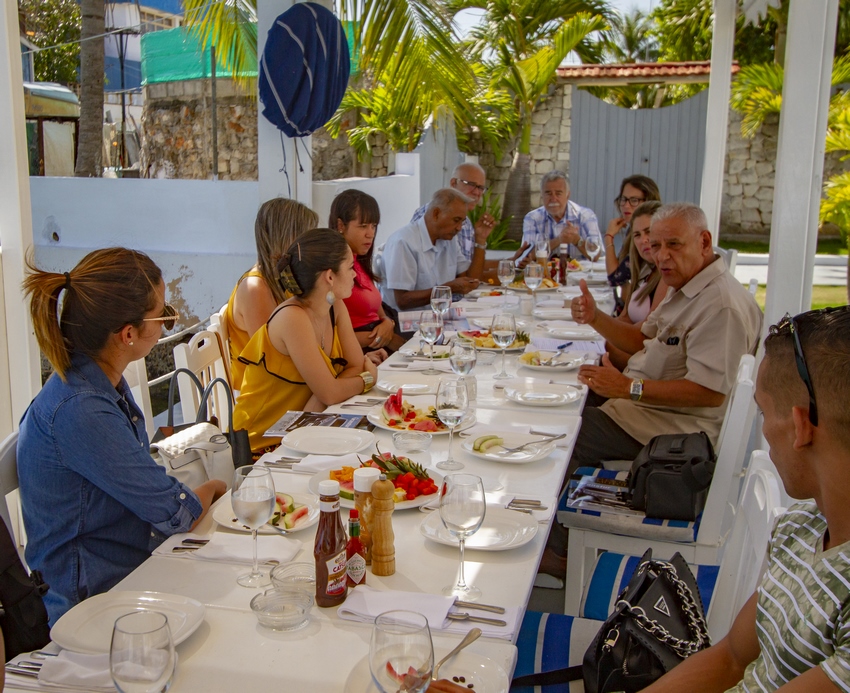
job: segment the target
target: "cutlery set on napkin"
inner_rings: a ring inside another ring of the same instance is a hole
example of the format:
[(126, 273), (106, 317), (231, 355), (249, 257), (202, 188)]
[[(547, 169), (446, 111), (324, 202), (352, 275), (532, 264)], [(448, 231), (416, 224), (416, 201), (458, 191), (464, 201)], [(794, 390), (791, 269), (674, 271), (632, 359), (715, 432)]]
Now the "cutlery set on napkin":
[[(171, 536), (153, 551), (153, 555), (178, 557), (199, 560), (251, 565), (253, 561), (253, 545), (244, 535), (216, 532), (209, 536), (179, 534)], [(287, 537), (270, 535), (261, 535), (257, 537), (257, 548), (258, 562), (265, 564), (273, 564), (289, 562), (298, 554), (302, 545), (301, 541)]]
[(6, 664), (7, 686), (30, 690), (43, 690), (47, 689), (69, 693), (97, 693), (115, 691), (110, 672), (109, 654), (82, 654), (63, 650), (56, 654), (41, 652), (26, 653), (19, 655)]

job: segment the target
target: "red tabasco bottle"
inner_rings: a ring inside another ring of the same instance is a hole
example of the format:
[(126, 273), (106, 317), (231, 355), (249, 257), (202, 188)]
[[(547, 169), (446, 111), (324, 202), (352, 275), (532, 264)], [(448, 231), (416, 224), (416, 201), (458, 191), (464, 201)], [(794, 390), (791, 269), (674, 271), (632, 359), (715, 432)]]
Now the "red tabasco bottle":
[(364, 547), (360, 537), (360, 523), (358, 509), (351, 509), (349, 512), (349, 539), (346, 552), (347, 560), (347, 583), (348, 587), (354, 587), (366, 583), (366, 562), (364, 554)]
[(314, 552), (316, 571), (316, 604), (321, 607), (337, 606), (343, 602), (347, 595), (346, 572), (346, 533), (341, 520), (339, 510), (339, 482), (334, 480), (324, 480), (319, 483), (320, 507), (320, 519), (315, 539)]

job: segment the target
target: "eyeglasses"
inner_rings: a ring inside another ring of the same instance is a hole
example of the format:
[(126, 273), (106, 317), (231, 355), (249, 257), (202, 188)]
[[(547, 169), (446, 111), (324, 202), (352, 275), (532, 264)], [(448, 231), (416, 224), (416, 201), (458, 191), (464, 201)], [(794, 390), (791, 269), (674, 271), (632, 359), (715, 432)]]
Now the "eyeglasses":
[(808, 414), (810, 422), (814, 426), (818, 426), (818, 414), (812, 380), (807, 365), (800, 340), (799, 331), (796, 321), (796, 317), (792, 317), (787, 312), (784, 317), (777, 324), (770, 327), (769, 332), (772, 335), (777, 335), (787, 327), (794, 339), (794, 344), (795, 360), (798, 373), (806, 387), (809, 397), (809, 410)]
[(483, 186), (473, 182), (461, 179), (457, 179), (459, 183), (461, 183), (481, 192), (483, 194), (488, 190), (487, 186)]
[(152, 321), (162, 322), (162, 323), (166, 330), (171, 330), (175, 325), (177, 320), (178, 314), (175, 308), (166, 302), (163, 309), (161, 317), (143, 318), (141, 322)]
[(624, 205), (627, 203), (634, 207), (638, 206), (645, 201), (645, 198), (631, 197), (620, 196), (614, 200), (619, 205)]

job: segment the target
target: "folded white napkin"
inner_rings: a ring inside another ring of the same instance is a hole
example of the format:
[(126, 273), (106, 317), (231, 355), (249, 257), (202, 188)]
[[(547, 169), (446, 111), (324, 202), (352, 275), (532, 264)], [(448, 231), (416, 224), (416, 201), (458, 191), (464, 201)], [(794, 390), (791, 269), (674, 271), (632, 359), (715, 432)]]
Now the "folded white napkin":
[(446, 619), (446, 615), (454, 602), (454, 598), (437, 595), (399, 591), (383, 591), (374, 589), (367, 585), (361, 585), (350, 591), (342, 606), (338, 610), (338, 616), (342, 619), (371, 624), (378, 615), (387, 611), (400, 609), (417, 612), (425, 616), (431, 629), (441, 629)]
[(519, 296), (515, 295), (508, 295), (506, 296), (480, 296), (477, 300), (477, 304), (489, 306), (500, 307), (504, 305), (514, 306), (519, 304)]
[(38, 683), (53, 686), (69, 686), (91, 691), (114, 691), (110, 670), (109, 654), (82, 654), (63, 650), (57, 656), (45, 658), (44, 663), (39, 673)]
[[(188, 534), (180, 534), (171, 536), (152, 553), (158, 555), (189, 559), (224, 562), (251, 565), (253, 561), (253, 548), (251, 534), (245, 533), (216, 532), (210, 536), (204, 537)], [(258, 535), (258, 562), (263, 563), (273, 560), (283, 563), (290, 561), (298, 554), (303, 543), (299, 540), (278, 535)], [(209, 538), (209, 543), (195, 550), (172, 552), (173, 547), (181, 546), (185, 538)]]
[[(306, 471), (317, 472), (328, 471), (332, 469), (338, 469), (343, 466), (360, 467), (360, 462), (356, 453), (336, 456), (328, 455), (319, 455), (311, 454), (304, 457), (297, 465), (299, 471)], [(369, 456), (367, 454), (364, 458)]]

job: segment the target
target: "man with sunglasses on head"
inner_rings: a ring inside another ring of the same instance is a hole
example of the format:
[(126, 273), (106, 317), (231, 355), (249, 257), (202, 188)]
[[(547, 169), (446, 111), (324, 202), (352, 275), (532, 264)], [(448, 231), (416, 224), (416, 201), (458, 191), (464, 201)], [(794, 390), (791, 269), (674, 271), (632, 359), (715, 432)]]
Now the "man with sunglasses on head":
[(850, 309), (846, 306), (787, 317), (772, 327), (764, 345), (765, 356), (759, 368), (754, 397), (763, 414), (762, 430), (778, 473), (789, 496), (803, 500), (791, 506), (775, 523), (768, 549), (767, 569), (758, 589), (740, 611), (728, 635), (712, 647), (692, 656), (644, 691), (648, 693), (735, 691), (799, 691), (809, 693), (850, 691), (850, 485), (847, 481), (850, 464)]

